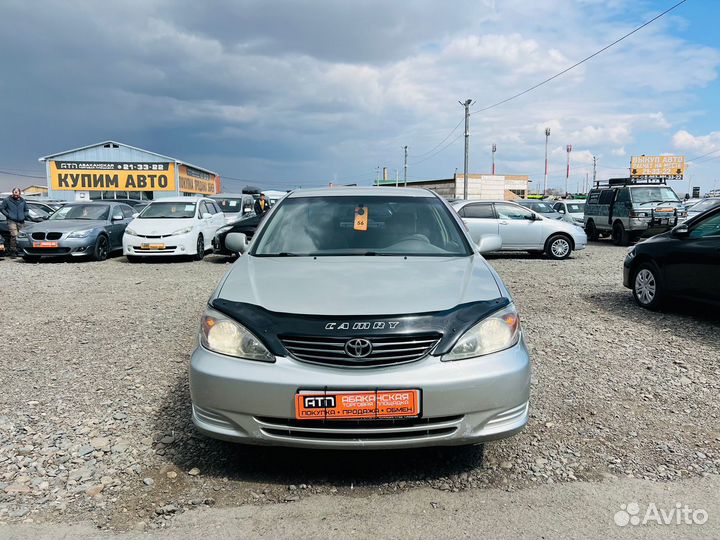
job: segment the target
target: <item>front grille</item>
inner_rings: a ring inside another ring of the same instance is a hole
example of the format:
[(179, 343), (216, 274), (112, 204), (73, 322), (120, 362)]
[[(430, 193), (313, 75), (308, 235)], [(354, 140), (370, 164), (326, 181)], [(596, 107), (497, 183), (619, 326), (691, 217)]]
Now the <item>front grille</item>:
[(32, 255), (58, 255), (67, 254), (71, 252), (71, 248), (64, 247), (54, 248), (43, 248), (25, 247), (25, 252)]
[(384, 420), (318, 420), (302, 421), (287, 419), (259, 417), (255, 418), (264, 434), (273, 437), (300, 440), (329, 441), (353, 441), (423, 439), (446, 436), (455, 433), (464, 418), (462, 415), (445, 417)]
[(45, 240), (45, 233), (43, 232), (33, 232), (32, 235), (32, 239), (37, 240)]
[(308, 362), (345, 367), (372, 367), (390, 365), (411, 362), (421, 359), (430, 353), (442, 336), (436, 333), (428, 334), (413, 334), (386, 336), (369, 336), (365, 338), (372, 344), (372, 352), (364, 357), (358, 358), (348, 355), (345, 349), (346, 343), (359, 337), (301, 336), (280, 336), (280, 340), (291, 355), (296, 359)]
[(48, 234), (47, 232), (46, 239), (49, 240), (57, 240), (61, 238), (62, 237), (62, 233), (58, 232), (49, 232)]

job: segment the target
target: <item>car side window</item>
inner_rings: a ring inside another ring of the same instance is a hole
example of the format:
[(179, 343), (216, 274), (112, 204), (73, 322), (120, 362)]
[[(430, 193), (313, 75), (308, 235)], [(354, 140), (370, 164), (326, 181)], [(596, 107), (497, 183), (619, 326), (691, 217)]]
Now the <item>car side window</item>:
[(215, 212), (211, 210), (207, 202), (203, 201), (202, 205), (201, 206), (201, 215), (207, 213), (211, 214), (211, 216)]
[(630, 201), (630, 197), (628, 188), (623, 188), (618, 191), (616, 202), (624, 203)]
[(495, 209), (500, 219), (521, 220), (531, 220), (533, 215), (531, 211), (518, 205), (504, 204), (495, 204)]
[(689, 236), (691, 238), (704, 238), (711, 237), (720, 238), (720, 213), (716, 213), (716, 214), (696, 224), (691, 230)]
[(463, 217), (469, 218), (494, 219), (495, 217), (492, 206), (492, 204), (487, 203), (485, 204), (470, 204), (463, 207)]
[(112, 219), (124, 219), (122, 209), (119, 205), (112, 207)]
[(559, 203), (558, 201), (553, 207), (554, 210), (559, 212), (560, 210), (564, 210), (564, 208), (563, 203)]
[(120, 208), (125, 218), (132, 218), (134, 213), (134, 211), (132, 207), (125, 205), (121, 205)]
[(599, 204), (608, 204), (612, 203), (614, 195), (614, 190), (610, 189), (605, 190), (601, 191), (599, 199)]

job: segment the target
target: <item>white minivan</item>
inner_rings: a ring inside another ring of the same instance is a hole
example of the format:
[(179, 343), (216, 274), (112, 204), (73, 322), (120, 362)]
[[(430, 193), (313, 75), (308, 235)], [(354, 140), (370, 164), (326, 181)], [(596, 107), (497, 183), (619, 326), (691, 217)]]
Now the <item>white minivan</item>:
[(123, 251), (129, 262), (137, 262), (142, 257), (169, 255), (190, 255), (196, 260), (201, 260), (207, 251), (212, 249), (212, 240), (217, 230), (225, 224), (224, 216), (220, 208), (212, 199), (204, 197), (173, 197), (153, 201), (127, 226), (123, 238)]

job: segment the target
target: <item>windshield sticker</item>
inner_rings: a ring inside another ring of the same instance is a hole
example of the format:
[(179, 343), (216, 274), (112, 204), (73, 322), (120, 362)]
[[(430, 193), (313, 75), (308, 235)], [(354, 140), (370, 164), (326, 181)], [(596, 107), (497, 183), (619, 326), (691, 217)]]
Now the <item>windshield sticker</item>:
[[(185, 205), (185, 211), (188, 212), (192, 212), (194, 209), (194, 205), (190, 204), (192, 205)], [(174, 206), (173, 209), (174, 211)]]
[(368, 225), (369, 213), (367, 207), (360, 206), (355, 208), (354, 230), (361, 231), (368, 231)]
[(234, 207), (238, 205), (238, 201), (233, 200), (228, 202), (230, 207)]

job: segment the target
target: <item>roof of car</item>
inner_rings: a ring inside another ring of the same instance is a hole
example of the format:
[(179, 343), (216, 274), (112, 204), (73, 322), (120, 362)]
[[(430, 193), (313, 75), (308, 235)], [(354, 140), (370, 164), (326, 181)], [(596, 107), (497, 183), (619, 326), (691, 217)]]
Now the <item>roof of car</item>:
[(198, 196), (198, 197), (179, 196), (177, 197), (170, 197), (157, 199), (150, 201), (150, 204), (158, 202), (183, 203), (187, 203), (189, 204), (194, 203), (200, 200), (208, 199), (211, 197), (203, 196), (202, 197)]
[(466, 200), (458, 199), (451, 202), (451, 206), (458, 206), (463, 205), (467, 203), (512, 203), (517, 204), (517, 201), (503, 200), (494, 200), (470, 199)]
[(394, 187), (335, 187), (331, 188), (299, 189), (291, 192), (288, 196), (289, 198), (310, 197), (347, 196), (376, 196), (381, 197), (385, 196), (420, 197), (433, 197), (437, 195), (429, 190), (416, 188)]
[(225, 192), (217, 194), (208, 196), (213, 199), (226, 198), (233, 198), (252, 197), (252, 194), (242, 193), (228, 193)]

